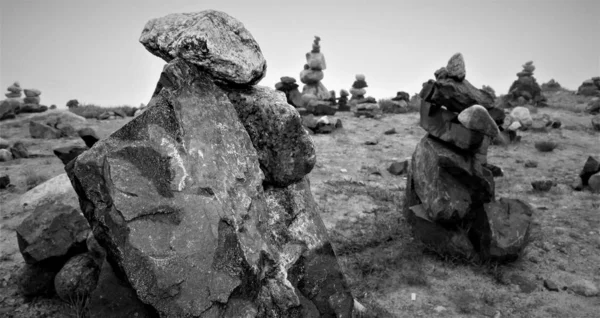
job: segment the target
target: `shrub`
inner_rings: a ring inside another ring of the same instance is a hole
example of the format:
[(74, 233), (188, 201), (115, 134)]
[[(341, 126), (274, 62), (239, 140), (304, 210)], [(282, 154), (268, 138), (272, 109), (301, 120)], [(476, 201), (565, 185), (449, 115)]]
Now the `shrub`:
[(47, 176), (39, 174), (32, 170), (26, 170), (22, 173), (24, 173), (27, 190), (29, 190), (33, 188), (47, 180), (48, 178)]
[(71, 99), (73, 100), (69, 100), (66, 105), (68, 108), (72, 108), (80, 106), (79, 105), (79, 103), (77, 99)]

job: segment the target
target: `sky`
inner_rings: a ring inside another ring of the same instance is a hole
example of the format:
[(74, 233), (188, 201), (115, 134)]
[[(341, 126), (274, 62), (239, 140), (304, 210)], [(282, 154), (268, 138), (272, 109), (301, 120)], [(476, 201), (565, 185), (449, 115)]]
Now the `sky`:
[(461, 52), (465, 59), (467, 79), (475, 86), (489, 85), (499, 94), (506, 93), (524, 63), (532, 59), (536, 68), (534, 75), (540, 84), (553, 78), (568, 89), (575, 89), (585, 80), (600, 74), (600, 0), (434, 0), (404, 1), (394, 0), (345, 1), (307, 0), (297, 1), (237, 0), (168, 0), (0, 0), (0, 91), (19, 80), (22, 88), (36, 88), (42, 91), (41, 100), (44, 105), (56, 104), (60, 109), (71, 99), (103, 106), (131, 105), (136, 106), (149, 101), (165, 62), (147, 51), (139, 42), (140, 33), (148, 20), (172, 13), (195, 12), (211, 9), (225, 12), (242, 22), (259, 44), (267, 62), (267, 74), (259, 84), (273, 88), (281, 76), (292, 76), (298, 80), (315, 35), (321, 36), (321, 51), (325, 56), (327, 67), (322, 83), (330, 90), (349, 89), (358, 73), (366, 75), (367, 95), (378, 99), (393, 97), (398, 90), (413, 94), (420, 91), (422, 83), (433, 77), (434, 71), (443, 66), (454, 53)]

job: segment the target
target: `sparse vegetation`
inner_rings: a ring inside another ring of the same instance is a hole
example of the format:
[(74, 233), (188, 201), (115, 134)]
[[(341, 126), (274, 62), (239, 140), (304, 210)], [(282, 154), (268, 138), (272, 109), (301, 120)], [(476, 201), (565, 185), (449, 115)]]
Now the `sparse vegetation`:
[(120, 111), (126, 114), (131, 113), (134, 107), (123, 105), (125, 106), (109, 107), (103, 107), (92, 104), (83, 104), (76, 107), (69, 107), (69, 111), (85, 118), (89, 119), (94, 118), (98, 118), (98, 116), (106, 112), (115, 111)]
[(27, 190), (29, 190), (49, 179), (45, 174), (40, 174), (33, 170), (25, 170), (23, 173), (25, 178), (25, 182)]

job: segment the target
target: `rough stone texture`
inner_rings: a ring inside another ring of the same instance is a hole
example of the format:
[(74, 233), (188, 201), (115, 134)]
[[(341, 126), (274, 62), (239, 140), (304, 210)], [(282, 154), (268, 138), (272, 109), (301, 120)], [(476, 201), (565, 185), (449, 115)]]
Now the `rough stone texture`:
[(460, 82), (464, 81), (466, 74), (465, 63), (463, 57), (461, 53), (455, 53), (450, 59), (446, 67), (447, 72), (447, 76)]
[(510, 115), (512, 118), (520, 123), (522, 127), (529, 127), (533, 124), (533, 120), (530, 113), (529, 109), (525, 107), (518, 106), (513, 109), (510, 113)]
[(52, 294), (53, 290), (54, 277), (60, 268), (53, 268), (38, 264), (24, 264), (17, 274), (17, 281), (18, 291), (22, 296), (29, 297)]
[(20, 101), (17, 99), (9, 99), (1, 101), (0, 102), (0, 120), (4, 120), (11, 119), (15, 118), (15, 110), (16, 110), (22, 105), (22, 101)]
[(588, 184), (592, 192), (599, 193), (600, 193), (600, 172), (597, 172), (590, 177), (588, 181)]
[(29, 131), (32, 138), (45, 139), (57, 139), (62, 136), (62, 132), (59, 130), (50, 126), (33, 121), (30, 121), (29, 127)]
[(498, 127), (488, 112), (483, 106), (478, 105), (474, 105), (462, 111), (458, 116), (458, 121), (462, 124), (467, 128), (473, 130), (478, 131), (492, 138), (496, 137), (499, 133)]
[(61, 161), (65, 165), (72, 160), (88, 149), (87, 147), (74, 146), (71, 146), (67, 147), (63, 147), (54, 149), (53, 152)]
[(458, 82), (452, 79), (439, 79), (434, 84), (435, 88), (433, 91), (432, 95), (427, 101), (437, 105), (444, 105), (448, 110), (459, 113), (470, 106), (476, 105), (480, 105), (486, 108), (492, 108), (494, 104), (494, 98), (487, 92), (477, 88), (470, 84), (466, 79), (461, 82)]
[(592, 117), (591, 121), (591, 125), (594, 130), (596, 131), (600, 131), (600, 115), (595, 115), (597, 116)]
[(86, 146), (90, 148), (100, 139), (96, 133), (92, 128), (83, 128), (77, 131), (78, 134), (82, 139), (86, 145)]
[(484, 204), (483, 211), (478, 211), (476, 220), (473, 227), (474, 233), (478, 238), (474, 243), (475, 247), (487, 258), (500, 261), (512, 261), (516, 260), (528, 241), (532, 216), (533, 212), (531, 207), (522, 201), (517, 199), (512, 199), (502, 198), (497, 201)]
[(307, 180), (286, 187), (263, 189), (264, 177), (260, 167), (259, 155), (227, 94), (213, 83), (211, 77), (182, 60), (176, 59), (168, 64), (161, 75), (162, 88), (152, 97), (156, 104), (67, 165), (66, 169), (79, 196), (82, 209), (93, 227), (95, 237), (106, 250), (108, 259), (118, 267), (114, 269), (128, 279), (142, 302), (152, 305), (164, 317), (182, 317), (187, 316), (216, 317), (233, 313), (241, 317), (248, 315), (262, 317), (301, 316), (305, 311), (317, 316), (349, 317), (353, 310), (353, 299), (345, 283), (310, 193)]
[(5, 162), (9, 161), (13, 159), (13, 156), (9, 149), (0, 149), (0, 162)]
[(72, 257), (69, 261), (68, 260), (54, 278), (54, 284), (55, 290), (58, 296), (65, 301), (71, 301), (88, 297), (96, 287), (100, 272), (100, 268), (92, 256), (86, 253)]
[(531, 184), (534, 190), (542, 192), (547, 192), (554, 186), (554, 182), (551, 180), (547, 179), (544, 179), (540, 180), (532, 181)]
[(146, 305), (139, 300), (134, 289), (131, 288), (128, 283), (117, 276), (112, 267), (107, 261), (103, 261), (97, 285), (90, 295), (88, 306), (88, 310), (90, 314), (90, 318), (104, 318), (108, 317), (115, 318), (128, 318), (132, 317), (141, 318), (158, 318), (158, 313), (150, 306)]
[(27, 158), (29, 157), (29, 153), (27, 149), (22, 142), (18, 141), (13, 144), (13, 145), (10, 149), (10, 150), (12, 154), (15, 159), (23, 158)]
[(584, 164), (582, 170), (579, 175), (584, 186), (588, 185), (589, 178), (593, 175), (600, 171), (600, 162), (593, 157), (594, 156), (589, 156)]
[(473, 203), (491, 202), (494, 196), (494, 186), (492, 174), (471, 157), (462, 155), (452, 150), (442, 143), (426, 136), (420, 142), (416, 148), (411, 161), (414, 181), (415, 192), (422, 202), (424, 208), (428, 213), (427, 217), (433, 221), (446, 221), (463, 218), (470, 212), (470, 208)]
[(401, 175), (407, 172), (408, 166), (410, 162), (410, 158), (409, 160), (406, 160), (398, 162), (393, 162), (388, 168), (388, 172), (393, 175)]
[(255, 86), (244, 90), (233, 90), (229, 92), (228, 96), (247, 132), (257, 153), (260, 166), (265, 176), (265, 182), (283, 187), (299, 181), (312, 170), (316, 162), (316, 155), (313, 143), (302, 127), (302, 119), (296, 110), (288, 104), (282, 95), (266, 87)]
[(42, 262), (47, 263), (51, 266), (64, 264), (70, 256), (85, 250), (85, 241), (90, 229), (87, 220), (82, 216), (80, 212), (71, 206), (63, 204), (55, 201), (39, 205), (35, 209), (16, 229), (18, 244), (22, 255), (26, 263), (33, 264)]
[(453, 121), (457, 116), (456, 114), (450, 111), (440, 108), (435, 109), (431, 104), (425, 101), (422, 101), (420, 111), (420, 125), (432, 136), (441, 140), (452, 144), (462, 149), (472, 151), (479, 149), (484, 139), (485, 135), (479, 132), (468, 129), (462, 125)]
[(223, 12), (212, 10), (206, 10), (195, 13), (170, 14), (166, 16), (148, 21), (141, 34), (140, 41), (148, 51), (168, 62), (176, 58), (180, 58), (201, 67), (216, 78), (232, 84), (256, 84), (266, 75), (266, 62), (258, 44), (241, 22)]

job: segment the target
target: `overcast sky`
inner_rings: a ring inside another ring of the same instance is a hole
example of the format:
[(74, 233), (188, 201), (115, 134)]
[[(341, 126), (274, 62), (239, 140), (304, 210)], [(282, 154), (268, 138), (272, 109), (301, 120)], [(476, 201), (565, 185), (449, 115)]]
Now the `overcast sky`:
[(357, 73), (365, 74), (368, 85), (367, 94), (378, 99), (395, 96), (397, 91), (418, 92), (424, 82), (456, 52), (461, 52), (465, 58), (468, 80), (476, 86), (490, 85), (499, 93), (505, 93), (525, 62), (532, 59), (536, 67), (535, 76), (540, 84), (553, 78), (567, 88), (576, 89), (583, 80), (600, 75), (600, 0), (473, 0), (401, 1), (397, 0), (343, 1), (310, 0), (292, 1), (241, 0), (237, 1), (217, 0), (120, 0), (0, 0), (0, 87), (3, 92), (13, 81), (19, 81), (22, 88), (36, 88), (42, 91), (42, 104), (63, 107), (69, 99), (106, 106), (147, 104), (165, 62), (147, 51), (139, 42), (141, 31), (149, 19), (173, 13), (194, 12), (210, 9), (224, 11), (242, 22), (258, 42), (267, 61), (267, 74), (260, 84), (273, 88), (281, 76), (292, 76), (298, 80), (305, 61), (305, 53), (310, 51), (314, 35), (322, 37), (321, 50), (327, 62), (323, 84), (330, 90), (349, 89)]

